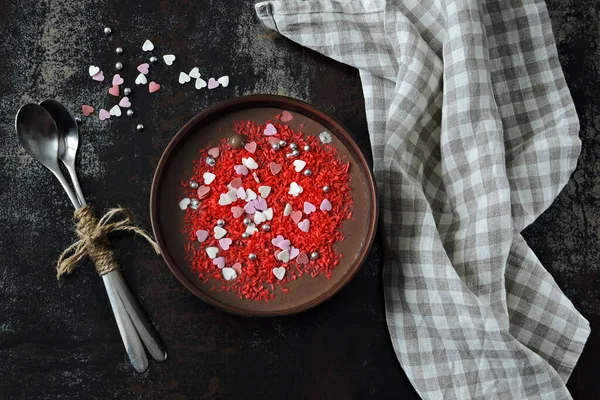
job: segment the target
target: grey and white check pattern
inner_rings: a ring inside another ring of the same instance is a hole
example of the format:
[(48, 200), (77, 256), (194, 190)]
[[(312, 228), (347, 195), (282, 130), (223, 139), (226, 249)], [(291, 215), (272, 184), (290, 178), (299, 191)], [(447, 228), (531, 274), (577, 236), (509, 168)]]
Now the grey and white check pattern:
[(265, 24), (293, 41), (359, 69), (363, 87), (379, 197), (386, 252), (384, 272), (386, 311), (390, 335), (399, 361), (419, 394), (427, 399), (485, 399), (570, 398), (565, 385), (589, 334), (589, 325), (568, 300), (519, 233), (550, 205), (575, 167), (580, 148), (578, 119), (559, 62), (546, 6), (542, 0), (352, 0), (288, 0), (257, 3), (256, 11)]

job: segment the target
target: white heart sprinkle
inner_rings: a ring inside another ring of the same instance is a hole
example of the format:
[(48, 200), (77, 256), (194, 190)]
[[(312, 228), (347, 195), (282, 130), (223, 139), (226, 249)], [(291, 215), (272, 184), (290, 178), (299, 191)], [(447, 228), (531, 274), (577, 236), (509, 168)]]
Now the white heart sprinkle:
[(287, 250), (283, 250), (277, 254), (277, 259), (282, 261), (284, 262), (288, 262), (289, 260), (289, 251)]
[(218, 253), (219, 251), (218, 247), (207, 247), (205, 250), (210, 259), (214, 259)]
[(290, 186), (290, 188), (288, 194), (295, 196), (297, 196), (301, 193), (303, 192), (303, 188), (296, 183), (297, 182), (292, 182)]
[(154, 49), (154, 45), (153, 44), (150, 40), (146, 40), (143, 45), (142, 48), (143, 51), (150, 51)]
[(227, 234), (227, 230), (224, 229), (219, 226), (217, 226), (213, 228), (214, 234), (215, 239), (220, 239), (222, 238)]
[(222, 271), (223, 278), (227, 281), (237, 278), (237, 274), (235, 270), (232, 268), (228, 267), (224, 267), (221, 271)]
[(242, 158), (242, 163), (246, 168), (251, 169), (257, 169), (258, 167), (258, 165), (252, 157), (248, 157), (250, 158)]
[(247, 202), (258, 199), (257, 198), (257, 194), (254, 191), (250, 189), (246, 189), (246, 202)]
[(277, 268), (273, 268), (273, 270), (272, 271), (274, 275), (278, 280), (282, 280), (284, 277), (286, 273), (286, 268), (284, 267), (279, 267)]
[(181, 210), (185, 210), (191, 202), (192, 201), (188, 198), (184, 198), (179, 202), (179, 206)]
[(237, 194), (236, 189), (230, 189), (227, 194), (226, 194), (229, 199), (233, 202), (237, 201)]
[(216, 176), (215, 174), (208, 172), (207, 172), (203, 174), (204, 182), (204, 184), (209, 185), (215, 180)]
[(254, 222), (255, 224), (259, 224), (266, 221), (267, 219), (265, 215), (261, 212), (260, 211), (256, 211), (256, 212), (254, 215)]
[(188, 74), (190, 77), (195, 79), (200, 77), (201, 75), (198, 67), (194, 67)]
[(287, 217), (288, 216), (290, 215), (293, 210), (292, 206), (288, 203), (287, 203), (284, 209), (283, 215)]
[(113, 106), (109, 111), (110, 115), (117, 116), (117, 117), (122, 115), (122, 113), (120, 107), (117, 105)]
[(231, 204), (233, 202), (231, 198), (229, 197), (227, 193), (223, 194), (220, 194), (220, 198), (219, 199), (218, 204), (223, 206)]
[(136, 85), (145, 84), (147, 83), (147, 79), (145, 75), (140, 73), (135, 80)]
[(306, 166), (306, 162), (302, 160), (294, 160), (293, 164), (295, 168), (295, 171), (298, 172), (302, 171), (302, 169)]
[(266, 208), (268, 209), (262, 212), (267, 219), (268, 220), (272, 220), (273, 216), (273, 209), (271, 208)]
[(247, 227), (245, 232), (250, 235), (253, 235), (259, 229), (257, 229), (255, 224), (254, 223), (250, 223)]
[(169, 54), (171, 55), (163, 55), (163, 59), (166, 65), (171, 66), (175, 60), (176, 59), (175, 55)]
[(260, 186), (259, 185), (258, 190), (261, 196), (265, 199), (267, 198), (271, 191), (271, 187), (269, 186)]
[(198, 209), (199, 205), (199, 202), (194, 203), (196, 204), (192, 203), (190, 206), (191, 208), (195, 210)]
[(332, 137), (331, 136), (328, 132), (325, 131), (321, 133), (320, 132), (319, 137), (322, 143), (327, 144), (331, 142), (332, 141)]
[(196, 80), (195, 87), (196, 89), (200, 89), (205, 87), (207, 86), (207, 82), (201, 78), (197, 78)]
[(190, 76), (183, 72), (180, 72), (179, 79), (179, 83), (182, 84), (186, 83), (191, 81), (191, 80)]
[(92, 77), (99, 73), (100, 72), (100, 68), (96, 66), (91, 65), (89, 68), (89, 75)]
[(227, 87), (229, 84), (229, 76), (225, 75), (227, 76), (223, 76), (217, 79), (218, 83), (221, 84), (222, 87)]

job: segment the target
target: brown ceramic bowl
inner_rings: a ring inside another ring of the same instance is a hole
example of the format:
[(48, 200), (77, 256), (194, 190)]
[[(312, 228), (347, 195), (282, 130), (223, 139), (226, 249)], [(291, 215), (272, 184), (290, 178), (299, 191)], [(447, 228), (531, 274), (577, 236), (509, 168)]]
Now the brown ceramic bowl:
[[(374, 238), (377, 221), (377, 206), (374, 181), (365, 159), (354, 141), (345, 129), (332, 118), (308, 104), (291, 98), (272, 95), (252, 95), (227, 100), (207, 109), (196, 116), (179, 131), (166, 148), (159, 162), (152, 184), (150, 205), (152, 227), (163, 256), (170, 270), (183, 285), (194, 294), (211, 305), (235, 314), (249, 316), (270, 316), (290, 314), (306, 310), (319, 304), (331, 297), (350, 281), (364, 261)], [(340, 155), (350, 162), (351, 186), (354, 203), (353, 210), (353, 219), (344, 221), (341, 230), (346, 239), (335, 246), (344, 256), (330, 279), (320, 276), (313, 278), (307, 275), (285, 285), (292, 291), (284, 293), (276, 289), (274, 300), (265, 301), (241, 299), (234, 293), (210, 289), (216, 282), (204, 282), (192, 271), (184, 249), (187, 239), (182, 233), (185, 213), (180, 210), (177, 201), (183, 193), (180, 182), (192, 176), (194, 159), (198, 159), (198, 149), (218, 144), (225, 131), (231, 131), (234, 121), (252, 120), (260, 124), (271, 119), (283, 110), (288, 110), (295, 117), (287, 124), (300, 131), (300, 123), (305, 124), (302, 130), (305, 134), (316, 135), (327, 130), (333, 138), (331, 145), (336, 147)]]

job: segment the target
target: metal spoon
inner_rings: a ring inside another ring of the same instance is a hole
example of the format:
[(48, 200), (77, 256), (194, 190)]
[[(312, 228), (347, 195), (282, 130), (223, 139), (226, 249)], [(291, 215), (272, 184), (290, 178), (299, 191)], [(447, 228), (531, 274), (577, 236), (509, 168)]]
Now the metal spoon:
[[(167, 356), (166, 352), (160, 343), (158, 336), (147, 319), (131, 293), (119, 271), (116, 270), (102, 276), (121, 336), (131, 363), (137, 372), (144, 372), (148, 367), (148, 361), (139, 337), (141, 337), (153, 358), (159, 361), (165, 360)], [(57, 160), (58, 144), (61, 140), (57, 127), (50, 114), (41, 106), (34, 104), (27, 104), (18, 111), (16, 119), (16, 127), (20, 142), (29, 154), (53, 172), (60, 181), (76, 209), (82, 207), (59, 169)], [(75, 145), (74, 154), (78, 150)], [(83, 205), (85, 201), (82, 194)]]
[(68, 110), (60, 103), (54, 100), (45, 100), (39, 104), (46, 109), (51, 115), (57, 126), (59, 135), (58, 148), (58, 157), (63, 163), (67, 169), (74, 187), (81, 206), (87, 205), (78, 180), (75, 167), (76, 155), (78, 147), (79, 137), (78, 127), (77, 123)]

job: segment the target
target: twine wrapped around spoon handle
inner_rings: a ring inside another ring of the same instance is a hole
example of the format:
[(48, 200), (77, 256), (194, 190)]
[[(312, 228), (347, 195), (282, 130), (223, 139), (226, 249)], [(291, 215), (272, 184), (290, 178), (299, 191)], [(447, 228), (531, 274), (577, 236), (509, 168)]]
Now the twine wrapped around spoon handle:
[[(157, 254), (161, 254), (158, 245), (146, 231), (134, 225), (133, 214), (128, 210), (120, 207), (111, 209), (98, 219), (90, 206), (87, 205), (76, 210), (74, 216), (76, 223), (76, 230), (79, 240), (63, 251), (57, 263), (57, 279), (60, 279), (63, 275), (72, 273), (83, 258), (89, 256), (94, 263), (97, 273), (102, 276), (118, 268), (118, 264), (107, 235), (114, 232), (132, 232), (143, 237), (146, 241), (150, 243)], [(110, 222), (117, 217), (121, 219)]]

